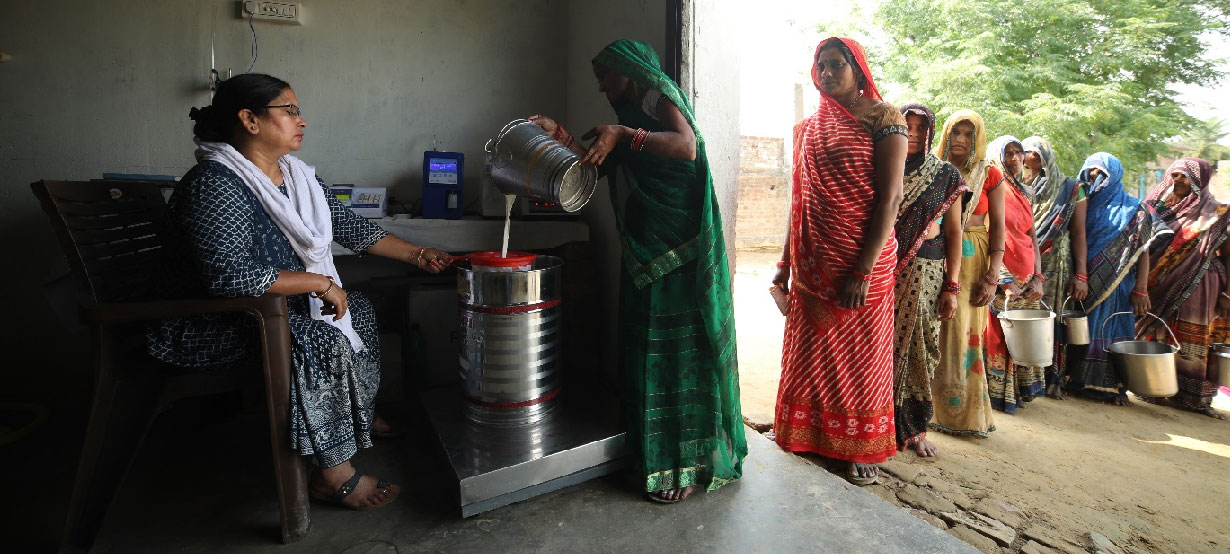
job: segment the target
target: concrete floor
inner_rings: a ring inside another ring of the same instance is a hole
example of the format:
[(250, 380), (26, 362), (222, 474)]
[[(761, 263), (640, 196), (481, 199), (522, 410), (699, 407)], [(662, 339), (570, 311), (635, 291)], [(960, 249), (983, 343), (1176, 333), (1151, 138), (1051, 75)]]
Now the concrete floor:
[[(394, 504), (374, 512), (355, 512), (313, 502), (313, 531), (303, 542), (282, 546), (277, 539), (278, 520), (261, 414), (248, 414), (224, 424), (208, 424), (188, 440), (169, 448), (173, 425), (157, 424), (114, 503), (93, 552), (101, 553), (247, 553), (251, 552), (376, 554), (408, 552), (721, 552), (974, 552), (966, 544), (795, 456), (781, 451), (772, 442), (749, 430), (750, 453), (742, 480), (710, 494), (698, 494), (677, 506), (657, 505), (643, 500), (626, 475), (602, 478), (462, 520), (450, 506), (443, 459), (421, 435), (382, 443), (358, 456), (355, 463), (366, 471), (402, 483), (403, 493)], [(60, 447), (46, 466), (59, 475), (49, 478), (29, 468), (19, 488), (24, 490), (38, 483), (54, 483), (36, 503), (40, 508), (5, 518), (23, 552), (53, 551), (71, 484), (61, 477), (74, 464), (64, 457), (74, 450)]]

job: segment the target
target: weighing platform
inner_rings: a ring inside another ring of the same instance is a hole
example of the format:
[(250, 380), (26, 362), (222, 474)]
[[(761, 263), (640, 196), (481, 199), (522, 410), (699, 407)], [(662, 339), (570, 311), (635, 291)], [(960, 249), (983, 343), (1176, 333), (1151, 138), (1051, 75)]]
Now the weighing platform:
[(594, 403), (587, 403), (579, 390), (564, 390), (562, 403), (544, 421), (520, 427), (495, 427), (473, 423), (463, 413), (463, 392), (460, 386), (440, 388), (421, 392), (421, 399), (437, 438), (446, 455), (456, 483), (458, 504), (462, 517), (467, 517), (621, 470), (627, 465), (625, 434), (613, 414), (605, 418), (595, 414)]

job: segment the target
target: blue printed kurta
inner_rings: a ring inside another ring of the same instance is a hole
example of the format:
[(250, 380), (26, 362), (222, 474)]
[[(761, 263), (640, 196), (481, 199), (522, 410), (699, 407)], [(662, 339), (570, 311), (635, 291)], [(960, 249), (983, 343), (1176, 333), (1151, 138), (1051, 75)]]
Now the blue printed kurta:
[[(306, 267), (239, 175), (218, 162), (206, 161), (195, 165), (178, 184), (169, 204), (176, 227), (170, 231), (181, 246), (171, 250), (182, 254), (167, 262), (164, 292), (170, 296), (258, 296), (266, 292), (277, 279), (280, 270), (304, 271)], [(356, 354), (338, 328), (310, 317), (306, 295), (288, 296), (292, 342), (291, 412), (289, 422), (291, 447), (305, 455), (314, 455), (319, 466), (330, 467), (347, 461), (360, 449), (371, 445), (369, 434), (373, 418), (373, 403), (380, 381), (379, 344), (371, 302), (358, 292), (347, 292), (353, 327), (368, 348)], [(163, 321), (149, 333), (148, 350), (156, 359), (185, 368), (204, 368), (232, 363), (259, 355), (255, 321), (245, 314), (209, 314)], [(321, 181), (331, 209), (334, 241), (356, 252), (364, 252), (387, 234), (373, 223), (356, 215), (331, 196)]]

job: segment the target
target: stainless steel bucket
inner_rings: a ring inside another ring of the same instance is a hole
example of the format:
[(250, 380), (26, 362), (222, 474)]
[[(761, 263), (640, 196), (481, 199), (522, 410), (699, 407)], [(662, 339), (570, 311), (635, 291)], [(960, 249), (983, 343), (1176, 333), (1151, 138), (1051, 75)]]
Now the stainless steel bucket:
[[(1174, 345), (1153, 341), (1130, 340), (1115, 342), (1104, 350), (1110, 354), (1112, 362), (1120, 365), (1126, 380), (1128, 389), (1139, 396), (1160, 397), (1169, 397), (1177, 394), (1178, 390), (1175, 356), (1179, 348), (1173, 333), (1165, 322), (1152, 313), (1146, 314), (1158, 320), (1170, 335)], [(1114, 317), (1121, 315), (1130, 315), (1134, 312), (1117, 312), (1112, 314), (1103, 322), (1101, 335), (1105, 335), (1106, 324)]]
[(1028, 309), (1006, 310), (1000, 313), (998, 317), (1004, 336), (1007, 348), (1014, 364), (1032, 367), (1047, 367), (1052, 365), (1054, 346), (1054, 322), (1056, 315), (1043, 303), (1044, 309)]
[(1075, 309), (1071, 310), (1065, 309), (1072, 297), (1068, 297), (1061, 306), (1062, 322), (1065, 328), (1066, 334), (1067, 344), (1076, 346), (1089, 344), (1091, 339), (1087, 314), (1084, 310), (1083, 305), (1077, 300), (1077, 304), (1082, 308), (1078, 310)]
[(546, 134), (539, 126), (524, 119), (518, 119), (507, 124), (494, 139), (489, 140), (485, 147), (492, 164), (491, 181), (503, 194), (523, 196), (559, 205), (564, 211), (573, 212), (582, 208), (591, 198), (596, 187), (598, 174), (596, 166), (579, 164), (581, 157)]
[(458, 265), (458, 292), (461, 315), (461, 377), (464, 382), (466, 416), (475, 422), (497, 426), (520, 426), (541, 421), (558, 405), (561, 393), (563, 352), (561, 337), (562, 330), (561, 283), (563, 263), (559, 257), (538, 256), (529, 271), (476, 271), (466, 261)]
[(1211, 380), (1221, 386), (1230, 387), (1230, 344), (1222, 343), (1214, 343), (1210, 345), (1209, 355), (1210, 357), (1208, 367), (1215, 369), (1218, 373), (1215, 379)]

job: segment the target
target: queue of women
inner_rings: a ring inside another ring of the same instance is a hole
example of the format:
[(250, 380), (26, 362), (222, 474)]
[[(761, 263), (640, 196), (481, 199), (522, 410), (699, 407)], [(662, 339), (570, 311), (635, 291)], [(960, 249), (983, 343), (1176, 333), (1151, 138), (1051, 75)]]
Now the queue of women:
[[(1044, 138), (1003, 136), (989, 141), (982, 118), (975, 111), (959, 110), (947, 117), (937, 138), (934, 112), (919, 103), (894, 108), (881, 100), (860, 45), (850, 39), (829, 38), (818, 46), (811, 75), (823, 98), (817, 113), (795, 127), (794, 177), (789, 236), (771, 290), (788, 300), (778, 305), (787, 317), (774, 430), (776, 443), (790, 451), (806, 451), (849, 462), (848, 480), (860, 486), (877, 482), (876, 464), (908, 448), (925, 457), (939, 452), (927, 438), (928, 429), (959, 436), (985, 437), (994, 430), (993, 409), (1011, 414), (1039, 396), (1066, 399), (1066, 390), (1118, 405), (1130, 405), (1126, 385), (1103, 348), (1117, 340), (1156, 337), (1166, 323), (1181, 345), (1177, 360), (1179, 394), (1170, 398), (1140, 398), (1224, 419), (1210, 404), (1217, 390), (1208, 361), (1209, 344), (1225, 341), (1230, 327), (1230, 243), (1230, 213), (1210, 193), (1211, 165), (1193, 157), (1177, 160), (1143, 201), (1126, 194), (1122, 166), (1114, 155), (1102, 151), (1088, 156), (1074, 180), (1061, 171), (1053, 149)], [(1087, 310), (1093, 336), (1089, 346), (1057, 346), (1049, 369), (1015, 365), (996, 314), (1009, 309), (1062, 306), (1069, 299)]]
[[(1230, 309), (1229, 248), (1222, 249), (1230, 218), (1209, 192), (1210, 165), (1201, 160), (1181, 159), (1143, 203), (1124, 193), (1120, 162), (1106, 152), (1090, 155), (1075, 180), (1064, 177), (1045, 139), (1001, 137), (989, 145), (981, 117), (969, 110), (951, 114), (937, 137), (933, 111), (917, 103), (898, 109), (882, 101), (859, 44), (834, 37), (818, 46), (811, 74), (824, 99), (816, 113), (796, 126), (790, 235), (774, 282), (787, 317), (774, 436), (780, 447), (849, 461), (848, 479), (860, 485), (876, 481), (878, 463), (906, 448), (934, 457), (927, 429), (982, 437), (993, 430), (992, 407), (1011, 413), (1042, 393), (1061, 397), (1064, 385), (1088, 395), (1126, 403), (1125, 388), (1098, 347), (1115, 337), (1153, 334), (1155, 323), (1121, 316), (1096, 335), (1088, 351), (1060, 352), (1051, 374), (1015, 366), (991, 312), (1044, 301), (1053, 306), (1068, 294), (1084, 303), (1094, 321), (1119, 311), (1152, 312), (1171, 324), (1184, 346), (1180, 365), (1182, 392), (1168, 402), (1212, 415), (1213, 388), (1204, 367), (1207, 344), (1230, 330)], [(355, 509), (378, 509), (398, 497), (399, 486), (356, 469), (351, 460), (374, 439), (399, 436), (400, 430), (374, 413), (381, 360), (372, 305), (360, 293), (345, 291), (328, 246), (335, 241), (354, 251), (389, 257), (437, 274), (450, 264), (449, 254), (389, 235), (337, 202), (313, 167), (290, 154), (302, 147), (306, 123), (291, 85), (270, 75), (244, 74), (220, 83), (210, 106), (192, 110), (197, 164), (182, 178), (169, 202), (184, 259), (168, 263), (167, 295), (286, 295), (294, 350), (289, 444), (317, 465), (308, 484), (313, 498)], [(687, 97), (664, 72), (651, 46), (621, 39), (607, 46), (592, 61), (593, 74), (619, 121), (595, 127), (576, 140), (560, 121), (537, 115), (530, 119), (612, 179), (610, 187), (622, 246), (619, 359), (629, 441), (641, 491), (650, 501), (675, 504), (699, 488), (710, 491), (739, 478), (747, 451), (740, 406), (729, 266), (704, 140)], [(254, 354), (250, 320), (204, 315), (165, 321), (148, 335), (151, 356), (180, 367), (208, 368)]]

